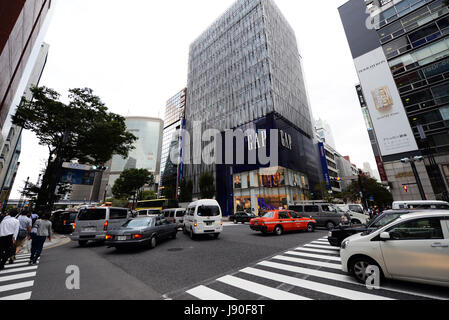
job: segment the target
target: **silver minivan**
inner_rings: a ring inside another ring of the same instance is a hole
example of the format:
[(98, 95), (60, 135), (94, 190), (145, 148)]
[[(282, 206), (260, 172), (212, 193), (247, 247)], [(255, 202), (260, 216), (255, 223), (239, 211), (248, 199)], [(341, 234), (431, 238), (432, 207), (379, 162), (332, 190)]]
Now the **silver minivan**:
[(115, 230), (119, 228), (132, 217), (132, 212), (128, 209), (124, 208), (104, 207), (85, 207), (80, 209), (77, 215), (73, 229), (73, 233), (70, 235), (71, 241), (78, 241), (80, 246), (85, 246), (89, 241), (104, 242), (106, 238), (107, 231)]
[(162, 213), (167, 221), (169, 221), (176, 224), (178, 229), (179, 228), (183, 228), (184, 226), (184, 217), (186, 213), (186, 209), (184, 208), (178, 208), (174, 209), (167, 209), (162, 211)]

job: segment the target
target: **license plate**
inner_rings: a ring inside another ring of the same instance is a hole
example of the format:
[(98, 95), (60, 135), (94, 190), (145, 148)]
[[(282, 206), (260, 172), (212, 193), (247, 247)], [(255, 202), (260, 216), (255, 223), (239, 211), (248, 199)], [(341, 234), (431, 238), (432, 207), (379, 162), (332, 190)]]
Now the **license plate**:
[(96, 228), (94, 227), (87, 227), (82, 230), (85, 232), (96, 232)]
[(127, 237), (125, 236), (118, 236), (117, 239), (119, 241), (125, 241)]
[(208, 226), (210, 226), (214, 223), (210, 222), (206, 222), (207, 227)]

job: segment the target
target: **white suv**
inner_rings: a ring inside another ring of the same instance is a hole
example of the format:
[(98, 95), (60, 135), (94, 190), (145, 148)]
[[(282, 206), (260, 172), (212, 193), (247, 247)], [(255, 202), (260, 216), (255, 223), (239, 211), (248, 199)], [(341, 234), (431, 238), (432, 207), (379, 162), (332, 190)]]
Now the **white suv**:
[(445, 286), (449, 286), (449, 212), (444, 210), (427, 210), (401, 216), (389, 224), (375, 231), (355, 235), (343, 240), (340, 253), (343, 271), (351, 273), (358, 281), (364, 283), (367, 278), (367, 266), (377, 266), (384, 278), (403, 280)]

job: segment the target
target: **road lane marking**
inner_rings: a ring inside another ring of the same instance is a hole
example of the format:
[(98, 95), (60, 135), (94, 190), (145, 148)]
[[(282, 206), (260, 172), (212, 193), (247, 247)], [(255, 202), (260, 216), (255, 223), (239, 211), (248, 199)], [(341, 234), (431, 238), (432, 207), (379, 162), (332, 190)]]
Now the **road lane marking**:
[(339, 257), (332, 256), (328, 256), (316, 254), (307, 253), (295, 251), (288, 251), (284, 254), (306, 257), (315, 258), (326, 260), (341, 262), (341, 258)]
[(236, 300), (236, 299), (230, 296), (221, 293), (205, 286), (199, 286), (197, 287), (192, 289), (186, 292), (189, 294), (201, 300)]
[(23, 293), (18, 294), (2, 297), (0, 297), (0, 300), (27, 300), (31, 299), (31, 296), (32, 292), (25, 292)]
[(322, 249), (331, 250), (340, 251), (340, 248), (339, 247), (335, 247), (320, 245), (310, 244), (308, 244), (303, 247), (306, 247)]
[(298, 295), (274, 288), (256, 283), (232, 276), (225, 276), (217, 279), (217, 281), (239, 288), (274, 300), (311, 300), (311, 299)]
[(317, 249), (313, 248), (297, 247), (299, 248), (295, 248), (295, 250), (300, 250), (310, 252), (329, 254), (338, 254), (339, 256), (339, 252), (329, 250)]
[(296, 258), (285, 256), (279, 256), (281, 255), (271, 258), (273, 259), (285, 261), (298, 263), (316, 266), (334, 269), (338, 270), (342, 270), (342, 268), (340, 264), (330, 263), (313, 260), (307, 259)]
[(15, 275), (4, 276), (0, 277), (0, 282), (2, 282), (14, 280), (25, 278), (35, 277), (36, 276), (36, 272), (31, 272), (27, 273), (23, 273)]
[(32, 287), (34, 285), (34, 281), (25, 281), (27, 282), (23, 282), (12, 284), (0, 286), (0, 292), (2, 292), (19, 289), (28, 287)]
[(28, 271), (32, 270), (37, 269), (38, 266), (36, 265), (32, 266), (24, 267), (15, 268), (5, 269), (1, 271), (0, 272), (0, 276), (4, 274), (11, 273), (26, 271)]
[(283, 275), (253, 268), (245, 268), (239, 272), (249, 273), (256, 276), (280, 282), (285, 283), (315, 291), (327, 294), (352, 300), (395, 300), (390, 298), (389, 298), (372, 294), (364, 293), (359, 291), (351, 290), (333, 286), (311, 281)]

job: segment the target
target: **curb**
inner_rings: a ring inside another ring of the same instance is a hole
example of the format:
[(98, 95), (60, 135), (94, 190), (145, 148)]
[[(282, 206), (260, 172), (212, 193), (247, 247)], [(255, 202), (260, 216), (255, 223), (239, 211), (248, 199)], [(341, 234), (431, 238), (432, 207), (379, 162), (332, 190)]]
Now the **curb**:
[(70, 242), (71, 241), (69, 237), (63, 236), (59, 241), (54, 244), (48, 246), (43, 248), (43, 250), (50, 249), (64, 245)]

